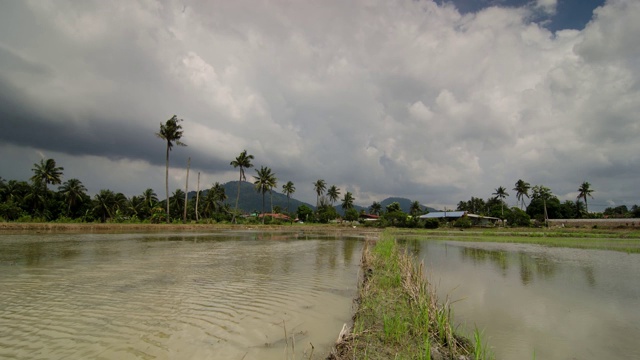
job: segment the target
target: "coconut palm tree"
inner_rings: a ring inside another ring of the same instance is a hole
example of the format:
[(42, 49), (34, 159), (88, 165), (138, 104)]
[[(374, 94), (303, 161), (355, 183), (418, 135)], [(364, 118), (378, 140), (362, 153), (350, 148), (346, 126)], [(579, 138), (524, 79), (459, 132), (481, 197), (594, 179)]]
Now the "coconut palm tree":
[(30, 187), (29, 185), (28, 191), (23, 198), (24, 204), (27, 208), (31, 209), (35, 215), (40, 216), (46, 217), (48, 215), (47, 208), (48, 203), (47, 196), (47, 192), (46, 185), (42, 182), (34, 182)]
[(150, 209), (157, 205), (157, 204), (159, 200), (156, 193), (155, 193), (153, 189), (149, 188), (146, 188), (148, 189), (144, 190), (141, 196), (143, 199), (146, 207)]
[(491, 195), (495, 195), (495, 198), (500, 200), (501, 204), (501, 210), (502, 218), (504, 218), (504, 213), (503, 209), (504, 205), (504, 199), (510, 194), (506, 193), (506, 189), (502, 186), (498, 187), (500, 188), (495, 189), (495, 192)]
[(294, 185), (293, 182), (289, 181), (287, 183), (283, 185), (283, 192), (287, 197), (287, 214), (289, 211), (289, 207), (290, 195), (294, 193), (295, 191), (296, 190)]
[(422, 214), (422, 205), (418, 202), (420, 201), (413, 201), (410, 206), (410, 211), (409, 211), (412, 216), (418, 216)]
[(238, 212), (238, 208), (240, 193), (240, 186), (242, 181), (246, 181), (246, 178), (244, 170), (253, 167), (253, 165), (250, 161), (254, 159), (254, 156), (246, 153), (248, 152), (244, 149), (237, 158), (229, 163), (235, 168), (240, 168), (239, 174), (240, 172), (239, 178), (237, 195), (234, 213), (232, 219), (232, 223), (236, 223), (236, 216)]
[(355, 199), (352, 194), (351, 192), (347, 191), (343, 197), (341, 207), (345, 210), (353, 208), (353, 204)]
[(529, 197), (529, 191), (531, 187), (529, 183), (524, 181), (520, 178), (515, 184), (513, 191), (516, 191), (516, 196), (521, 205), (521, 210), (524, 206), (524, 197), (530, 198)]
[(316, 209), (320, 208), (319, 207), (319, 202), (320, 196), (322, 196), (326, 188), (326, 182), (322, 179), (318, 179), (314, 184), (314, 189), (317, 195), (317, 200)]
[(4, 184), (3, 189), (2, 196), (0, 199), (3, 202), (12, 202), (17, 204), (22, 202), (24, 198), (30, 190), (31, 186), (25, 181), (10, 180)]
[(585, 211), (588, 215), (588, 211), (587, 196), (592, 198), (594, 197), (590, 194), (595, 191), (589, 187), (592, 185), (590, 183), (585, 181), (580, 185), (579, 190), (578, 188), (579, 193), (577, 197), (579, 200), (580, 198), (584, 199), (585, 205)]
[(97, 217), (101, 218), (102, 222), (106, 222), (107, 218), (112, 218), (115, 213), (117, 205), (116, 195), (113, 191), (104, 189), (94, 196), (93, 203), (93, 212)]
[(67, 209), (67, 216), (71, 211), (71, 207), (76, 205), (86, 194), (87, 188), (77, 179), (73, 178), (66, 181), (63, 185), (59, 187), (59, 191), (64, 197), (68, 206)]
[(203, 200), (204, 204), (204, 213), (205, 217), (210, 217), (217, 212), (221, 212), (224, 207), (224, 202), (227, 198), (224, 186), (219, 183), (220, 182), (215, 182), (212, 186), (206, 193)]
[(532, 198), (535, 199), (542, 199), (543, 201), (544, 215), (545, 223), (547, 223), (548, 219), (548, 214), (546, 204), (547, 200), (551, 199), (552, 195), (552, 193), (550, 189), (544, 186), (540, 185), (537, 185), (532, 188)]
[(45, 160), (41, 160), (39, 164), (35, 163), (33, 168), (34, 174), (31, 178), (34, 184), (42, 184), (45, 186), (45, 190), (48, 190), (47, 185), (52, 184), (56, 185), (61, 183), (62, 171), (65, 169), (62, 167), (57, 167), (54, 159), (49, 159)]
[(167, 223), (170, 223), (170, 205), (168, 179), (169, 169), (169, 155), (174, 145), (183, 146), (187, 146), (186, 144), (180, 141), (183, 135), (182, 126), (178, 123), (184, 120), (178, 119), (176, 115), (172, 115), (174, 116), (165, 122), (165, 124), (160, 123), (160, 131), (155, 135), (166, 142), (166, 160), (165, 177), (166, 203), (166, 209)]
[(171, 205), (176, 216), (177, 218), (183, 212), (184, 208), (184, 201), (185, 193), (181, 188), (180, 190), (179, 188), (175, 190), (170, 199)]
[(254, 176), (255, 180), (254, 182), (255, 188), (258, 192), (262, 194), (262, 221), (264, 225), (265, 219), (264, 213), (265, 201), (265, 193), (277, 186), (277, 180), (271, 169), (269, 167), (261, 166), (261, 168), (256, 170), (258, 176)]
[(370, 207), (369, 210), (370, 210), (370, 214), (380, 215), (382, 208), (381, 204), (378, 202), (374, 201)]
[(152, 209), (158, 205), (159, 200), (156, 194), (152, 188), (148, 188), (139, 196), (143, 202), (141, 211), (144, 215), (142, 216), (145, 218), (151, 217), (152, 213)]
[(224, 203), (227, 198), (227, 197), (224, 186), (219, 183), (220, 182), (215, 182), (209, 191), (212, 193), (212, 198), (214, 202), (215, 206), (215, 211), (218, 212), (222, 211), (224, 207)]
[(134, 195), (128, 199), (127, 204), (126, 210), (126, 214), (136, 218), (140, 220), (145, 210), (146, 205), (142, 196), (138, 196)]
[(340, 196), (340, 189), (338, 188), (334, 185), (333, 185), (327, 190), (327, 194), (331, 203), (332, 207), (334, 203), (334, 202), (338, 200)]

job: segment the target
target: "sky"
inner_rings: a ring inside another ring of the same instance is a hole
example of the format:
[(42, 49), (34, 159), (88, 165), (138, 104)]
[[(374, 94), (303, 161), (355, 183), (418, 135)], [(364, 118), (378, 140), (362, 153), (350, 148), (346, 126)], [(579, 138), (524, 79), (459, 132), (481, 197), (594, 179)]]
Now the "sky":
[(295, 183), (295, 198), (315, 204), (314, 181), (321, 179), (353, 194), (357, 205), (367, 206), (391, 196), (405, 197), (436, 208), (454, 209), (459, 201), (474, 197), (489, 198), (500, 185), (508, 190), (507, 204), (516, 206), (515, 181), (547, 186), (562, 201), (576, 199), (581, 182), (588, 181), (594, 191), (588, 210), (600, 211), (609, 206), (640, 204), (639, 185), (640, 167), (640, 0), (464, 0), (442, 1), (423, 0), (229, 1), (155, 0), (90, 1), (0, 0), (0, 178), (27, 180), (40, 159), (53, 158), (64, 170), (63, 180), (79, 178), (92, 194), (106, 188), (132, 197), (151, 187), (164, 199), (165, 142), (155, 136), (163, 122), (175, 115), (182, 119), (185, 147), (175, 147), (171, 153), (170, 190), (185, 187), (187, 159), (191, 158), (189, 190), (195, 190), (200, 172), (200, 189), (239, 178), (230, 163), (244, 148), (255, 157), (253, 165), (271, 167), (279, 181), (278, 189), (289, 180)]

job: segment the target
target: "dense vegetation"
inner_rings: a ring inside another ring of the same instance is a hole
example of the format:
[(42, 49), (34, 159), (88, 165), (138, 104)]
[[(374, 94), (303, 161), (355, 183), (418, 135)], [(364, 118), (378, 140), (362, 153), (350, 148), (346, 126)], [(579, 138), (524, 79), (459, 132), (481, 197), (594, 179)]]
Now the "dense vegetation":
[[(295, 192), (295, 185), (291, 180), (282, 185), (282, 194), (277, 192), (278, 180), (275, 173), (268, 167), (261, 166), (253, 177), (253, 185), (247, 181), (245, 171), (253, 167), (254, 156), (243, 150), (229, 165), (239, 170), (239, 181), (225, 184), (215, 183), (208, 188), (187, 194), (181, 189), (177, 189), (170, 195), (168, 186), (169, 154), (174, 145), (186, 146), (181, 140), (183, 134), (179, 119), (175, 115), (164, 124), (160, 123), (160, 130), (156, 135), (166, 143), (165, 199), (160, 200), (153, 189), (146, 189), (142, 194), (129, 197), (109, 189), (101, 189), (92, 198), (87, 194), (88, 190), (79, 179), (62, 180), (64, 168), (57, 165), (54, 159), (47, 159), (33, 165), (33, 176), (27, 181), (0, 179), (0, 221), (115, 222), (236, 222), (258, 221), (258, 214), (266, 214), (259, 221), (286, 221), (287, 217), (307, 222), (327, 223), (335, 220), (357, 221), (365, 214), (372, 215), (367, 223), (374, 226), (417, 227), (436, 228), (439, 224), (437, 220), (420, 220), (419, 216), (435, 209), (427, 208), (416, 201), (400, 198), (389, 198), (382, 202), (374, 202), (368, 209), (356, 205), (354, 195), (348, 191), (343, 194), (336, 185), (329, 186), (323, 178), (313, 183), (316, 197), (315, 206), (303, 203), (291, 197)], [(602, 213), (588, 213), (588, 201), (594, 191), (587, 181), (579, 186), (577, 200), (561, 202), (548, 188), (540, 185), (533, 186), (522, 180), (517, 180), (514, 190), (520, 207), (508, 207), (505, 200), (509, 195), (503, 186), (498, 187), (488, 200), (474, 197), (467, 201), (460, 201), (456, 209), (479, 215), (506, 219), (508, 224), (516, 226), (529, 226), (532, 219), (539, 221), (561, 218), (608, 217), (640, 217), (640, 210), (636, 204), (629, 209), (625, 205), (607, 209)], [(470, 227), (470, 219), (462, 218), (454, 224), (460, 227)], [(59, 185), (56, 192), (49, 185)], [(525, 210), (525, 198), (530, 200)], [(286, 214), (276, 218), (275, 213)]]

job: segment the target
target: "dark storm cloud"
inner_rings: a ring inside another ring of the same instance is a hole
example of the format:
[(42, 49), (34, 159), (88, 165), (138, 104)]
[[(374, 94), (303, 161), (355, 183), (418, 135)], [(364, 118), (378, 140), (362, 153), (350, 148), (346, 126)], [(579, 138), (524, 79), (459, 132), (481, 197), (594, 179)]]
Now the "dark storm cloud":
[[(68, 121), (69, 114), (58, 112), (58, 109), (41, 109), (38, 104), (29, 102), (21, 91), (0, 78), (0, 115), (3, 120), (0, 124), (0, 141), (17, 146), (49, 150), (75, 156), (90, 155), (118, 159), (142, 160), (155, 165), (164, 165), (165, 161), (164, 152), (165, 142), (154, 134), (159, 131), (161, 121), (150, 120), (145, 123), (129, 119), (100, 118), (96, 117), (86, 118), (81, 121)], [(212, 154), (205, 154), (196, 149), (189, 149), (189, 154), (193, 154), (192, 166), (202, 168), (222, 168), (228, 165), (227, 160), (212, 158)]]

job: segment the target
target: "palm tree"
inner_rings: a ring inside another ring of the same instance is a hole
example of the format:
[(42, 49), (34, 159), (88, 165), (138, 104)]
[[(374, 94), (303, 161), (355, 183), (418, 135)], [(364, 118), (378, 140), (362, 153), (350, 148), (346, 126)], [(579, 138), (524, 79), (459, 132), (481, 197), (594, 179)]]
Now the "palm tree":
[(338, 200), (340, 196), (340, 189), (338, 188), (334, 185), (333, 185), (327, 190), (327, 194), (331, 203), (332, 207), (334, 203), (334, 202)]
[(319, 200), (320, 196), (322, 196), (326, 188), (326, 184), (324, 180), (320, 179), (314, 183), (314, 189), (317, 195), (317, 200), (316, 209), (320, 208), (319, 207)]
[(165, 122), (165, 124), (160, 123), (160, 131), (155, 135), (158, 137), (166, 141), (166, 164), (165, 175), (166, 205), (167, 224), (170, 222), (170, 208), (168, 179), (169, 169), (169, 155), (174, 145), (183, 146), (187, 145), (180, 141), (183, 135), (182, 126), (178, 123), (184, 120), (178, 119), (176, 115), (172, 115), (174, 116)]
[(347, 191), (345, 194), (343, 200), (342, 198), (342, 202), (341, 207), (346, 210), (349, 209), (353, 208), (353, 204), (355, 199), (352, 194), (351, 192)]
[(370, 212), (371, 214), (380, 215), (382, 208), (381, 204), (375, 201), (374, 201), (370, 207)]
[(47, 207), (48, 204), (47, 199), (47, 191), (45, 183), (35, 182), (30, 187), (29, 185), (28, 191), (23, 198), (24, 205), (31, 209), (36, 215), (41, 216), (48, 216)]
[(174, 214), (175, 214), (177, 218), (183, 212), (185, 193), (183, 190), (179, 188), (175, 190), (170, 199), (171, 204), (174, 210)]
[(2, 197), (0, 199), (3, 202), (9, 202), (18, 203), (22, 202), (24, 198), (30, 190), (31, 186), (25, 181), (10, 180), (4, 184), (2, 193)]
[(142, 194), (141, 196), (144, 200), (145, 206), (146, 206), (151, 209), (152, 208), (158, 203), (158, 199), (157, 195), (152, 188), (147, 188)]
[(69, 214), (71, 210), (71, 207), (76, 205), (78, 201), (82, 199), (86, 194), (87, 188), (77, 179), (73, 178), (68, 180), (61, 186), (59, 188), (60, 193), (64, 196), (68, 205), (67, 214)]
[(506, 188), (505, 188), (502, 186), (498, 187), (500, 188), (495, 189), (495, 192), (491, 195), (495, 195), (496, 200), (497, 199), (500, 199), (501, 205), (501, 210), (502, 218), (504, 218), (504, 213), (503, 209), (504, 205), (504, 199), (510, 194), (506, 193)]
[(254, 184), (257, 191), (262, 194), (262, 221), (264, 225), (265, 219), (264, 213), (265, 201), (265, 193), (276, 187), (277, 180), (269, 167), (261, 166), (260, 170), (256, 170), (258, 176), (254, 176), (255, 179)]
[(294, 185), (293, 182), (289, 181), (287, 183), (283, 185), (283, 192), (287, 197), (287, 214), (289, 211), (289, 207), (290, 195), (294, 193), (295, 191), (296, 190)]
[(127, 204), (127, 214), (138, 219), (140, 219), (143, 212), (144, 212), (146, 204), (145, 205), (144, 198), (141, 196), (135, 196), (135, 195), (128, 199)]
[(139, 196), (142, 200), (143, 204), (142, 209), (145, 218), (152, 216), (152, 209), (157, 206), (159, 200), (156, 194), (152, 188), (148, 188)]
[(422, 207), (419, 201), (413, 201), (410, 206), (410, 214), (415, 217), (416, 216), (421, 215), (422, 211)]
[(225, 192), (225, 188), (218, 182), (215, 182), (209, 191), (207, 195), (210, 196), (210, 201), (212, 201), (214, 206), (214, 210), (217, 212), (221, 211), (224, 207), (224, 201), (228, 198)]
[(512, 189), (517, 192), (516, 193), (517, 200), (519, 201), (521, 205), (521, 210), (524, 206), (524, 197), (530, 198), (529, 197), (529, 193), (528, 193), (531, 187), (529, 183), (524, 181), (520, 179), (515, 183), (515, 187)]
[(585, 205), (585, 210), (588, 215), (588, 211), (587, 196), (593, 198), (591, 194), (594, 190), (590, 188), (591, 184), (590, 183), (585, 181), (581, 185), (578, 189), (579, 193), (577, 197), (579, 200), (580, 198), (584, 199)]
[(41, 159), (40, 164), (34, 164), (33, 170), (35, 175), (30, 178), (34, 183), (40, 184), (44, 184), (46, 190), (47, 188), (47, 184), (52, 184), (56, 185), (61, 183), (62, 171), (65, 169), (62, 167), (56, 167), (56, 163), (54, 159), (47, 159), (46, 161)]
[(552, 197), (552, 193), (550, 189), (544, 186), (540, 185), (537, 185), (532, 188), (532, 198), (538, 199), (538, 198), (543, 200), (544, 215), (545, 223), (547, 223), (548, 218), (548, 214), (546, 205), (546, 201), (550, 199)]
[(112, 218), (115, 212), (117, 205), (116, 196), (111, 190), (104, 190), (104, 189), (94, 196), (93, 203), (93, 210), (94, 214), (102, 219), (102, 222), (106, 222), (107, 218)]
[(240, 193), (240, 186), (242, 181), (246, 181), (246, 178), (244, 170), (253, 167), (251, 160), (255, 159), (253, 155), (248, 155), (246, 150), (243, 150), (237, 158), (229, 163), (235, 168), (239, 167), (240, 171), (235, 209), (232, 219), (232, 223), (236, 223), (236, 216), (238, 212), (238, 208)]

